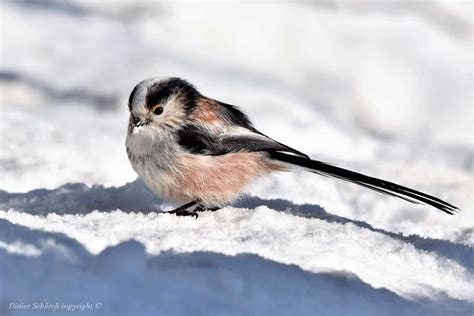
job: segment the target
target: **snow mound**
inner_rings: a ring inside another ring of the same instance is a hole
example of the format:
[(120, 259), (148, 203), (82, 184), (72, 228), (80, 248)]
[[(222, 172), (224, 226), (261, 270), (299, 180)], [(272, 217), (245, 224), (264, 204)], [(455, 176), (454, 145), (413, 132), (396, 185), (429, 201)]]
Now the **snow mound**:
[[(2, 315), (9, 315), (11, 311), (5, 308), (5, 302), (18, 300), (18, 294), (22, 294), (22, 302), (75, 302), (84, 306), (89, 303), (91, 308), (83, 310), (89, 315), (190, 315), (201, 314), (230, 315), (257, 314), (288, 315), (330, 314), (345, 315), (379, 315), (388, 310), (397, 310), (400, 315), (441, 315), (440, 311), (400, 297), (388, 290), (373, 288), (350, 273), (308, 272), (294, 265), (278, 263), (254, 254), (241, 254), (233, 256), (209, 252), (178, 253), (173, 251), (166, 251), (157, 256), (148, 255), (143, 246), (135, 241), (128, 241), (106, 249), (97, 256), (90, 255), (77, 243), (59, 233), (47, 233), (36, 230), (21, 229), (3, 220), (0, 223), (2, 230), (10, 228), (16, 232), (15, 236), (33, 242), (44, 240), (54, 246), (44, 250), (40, 256), (32, 258), (0, 252), (3, 268), (0, 277), (1, 284), (9, 284), (9, 290), (0, 299)], [(461, 305), (450, 307), (450, 311), (462, 311), (467, 309)], [(18, 266), (26, 272), (21, 279), (17, 279)], [(117, 297), (121, 298), (121, 303), (117, 304)]]
[[(217, 304), (219, 310), (237, 314), (252, 311), (284, 315), (296, 310), (302, 313), (363, 314), (379, 314), (386, 308), (400, 307), (402, 314), (423, 314), (465, 312), (474, 301), (473, 249), (444, 241), (426, 240), (416, 236), (404, 237), (376, 230), (364, 224), (334, 219), (328, 214), (321, 218), (310, 217), (308, 208), (306, 218), (260, 206), (254, 209), (233, 208), (229, 207), (215, 212), (203, 212), (198, 220), (151, 212), (147, 214), (120, 211), (57, 215), (53, 213), (43, 216), (14, 211), (0, 211), (2, 260), (2, 284), (11, 284), (2, 304), (29, 293), (28, 299), (66, 302), (79, 297), (85, 302), (100, 301), (107, 313), (115, 313), (112, 297), (127, 297), (131, 292), (139, 300), (127, 307), (131, 313), (136, 309), (149, 313), (175, 314), (202, 311), (210, 304)], [(34, 290), (26, 291), (31, 281), (40, 285)], [(265, 304), (276, 297), (280, 298), (277, 304)], [(22, 270), (22, 277), (14, 282), (18, 272)], [(180, 299), (185, 299), (191, 304), (184, 306)], [(317, 214), (320, 207), (313, 207)]]

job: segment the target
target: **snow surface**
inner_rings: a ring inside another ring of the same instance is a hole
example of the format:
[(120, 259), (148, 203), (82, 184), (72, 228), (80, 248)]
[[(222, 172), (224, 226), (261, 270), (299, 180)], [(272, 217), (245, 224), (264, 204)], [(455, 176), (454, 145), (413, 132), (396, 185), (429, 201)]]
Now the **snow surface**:
[[(472, 315), (474, 300), (474, 88), (473, 6), (465, 2), (318, 2), (314, 4), (279, 4), (111, 2), (0, 1), (0, 147), (0, 315), (64, 314), (67, 310), (10, 309), (10, 303), (55, 303), (68, 305), (93, 304), (80, 314), (123, 315), (268, 315)], [(243, 108), (263, 132), (314, 157), (431, 193), (463, 208), (463, 213), (451, 217), (428, 207), (414, 205), (341, 182), (301, 172), (269, 176), (248, 189), (251, 194), (229, 208), (201, 214), (198, 220), (158, 213), (174, 207), (150, 193), (130, 168), (124, 149), (127, 115), (126, 99), (133, 86), (145, 77), (156, 76), (182, 76), (196, 85), (202, 93)]]

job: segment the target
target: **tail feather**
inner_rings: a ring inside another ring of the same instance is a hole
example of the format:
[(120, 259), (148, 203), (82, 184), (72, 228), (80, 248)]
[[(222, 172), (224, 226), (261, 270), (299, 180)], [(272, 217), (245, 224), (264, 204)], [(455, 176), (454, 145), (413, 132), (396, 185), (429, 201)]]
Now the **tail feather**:
[(435, 207), (448, 214), (452, 215), (460, 209), (438, 198), (391, 182), (365, 175), (319, 161), (271, 150), (270, 157), (279, 161), (303, 167), (314, 173), (343, 180), (357, 184), (379, 192), (385, 194), (391, 195), (408, 201), (412, 203), (420, 204), (426, 204)]

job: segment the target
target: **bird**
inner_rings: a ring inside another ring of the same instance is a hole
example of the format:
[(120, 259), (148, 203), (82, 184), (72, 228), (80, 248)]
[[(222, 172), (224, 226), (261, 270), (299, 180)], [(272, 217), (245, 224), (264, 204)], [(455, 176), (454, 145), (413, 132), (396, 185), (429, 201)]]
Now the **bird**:
[(176, 77), (156, 77), (143, 80), (134, 87), (128, 99), (129, 119), (126, 140), (126, 149), (129, 160), (133, 168), (150, 190), (156, 195), (180, 206), (168, 213), (180, 216), (191, 216), (198, 217), (198, 213), (207, 210), (216, 210), (238, 199), (249, 185), (258, 179), (272, 173), (290, 171), (301, 169), (316, 174), (349, 182), (414, 203), (429, 205), (451, 215), (456, 214), (460, 209), (436, 197), (401, 185), (353, 171), (325, 162), (312, 159), (307, 155), (275, 140), (256, 129), (246, 114), (238, 107), (204, 96), (189, 81)]

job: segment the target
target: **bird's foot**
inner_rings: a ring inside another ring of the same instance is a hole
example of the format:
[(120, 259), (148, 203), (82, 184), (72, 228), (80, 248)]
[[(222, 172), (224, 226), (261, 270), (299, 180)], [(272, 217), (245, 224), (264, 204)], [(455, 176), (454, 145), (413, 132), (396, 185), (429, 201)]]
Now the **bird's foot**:
[(198, 212), (211, 211), (213, 212), (218, 210), (221, 208), (217, 207), (206, 208), (202, 206), (197, 206), (194, 210), (194, 212)]
[(190, 211), (181, 209), (178, 209), (171, 211), (165, 213), (174, 214), (177, 216), (193, 216), (197, 219), (198, 218), (198, 214), (194, 211)]
[(215, 211), (219, 209), (219, 207), (208, 208), (201, 206), (203, 205), (198, 205), (192, 212), (187, 209), (201, 202), (199, 199), (190, 202), (177, 208), (174, 210), (165, 213), (174, 214), (177, 216), (194, 216), (197, 220), (198, 216), (197, 212), (210, 211)]
[(197, 199), (181, 206), (171, 211), (167, 212), (167, 213), (171, 214), (175, 214), (177, 216), (195, 216), (196, 220), (198, 218), (198, 214), (194, 211), (188, 211), (187, 209), (199, 203), (200, 201), (201, 200)]

